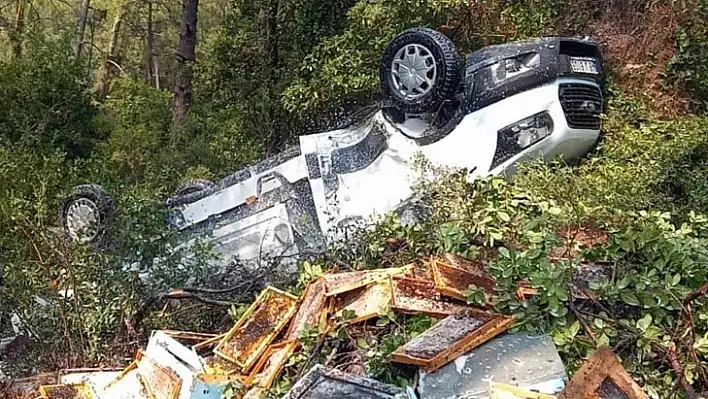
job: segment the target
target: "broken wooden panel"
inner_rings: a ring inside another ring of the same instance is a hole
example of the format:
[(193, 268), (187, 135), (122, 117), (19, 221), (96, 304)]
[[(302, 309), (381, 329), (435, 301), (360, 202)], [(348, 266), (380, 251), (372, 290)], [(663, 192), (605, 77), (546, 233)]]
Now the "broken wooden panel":
[(181, 387), (182, 381), (174, 371), (166, 367), (161, 366), (154, 360), (145, 355), (142, 351), (139, 351), (137, 358), (137, 372), (139, 377), (147, 391), (149, 399), (177, 399)]
[(160, 330), (165, 334), (175, 339), (180, 341), (193, 342), (197, 344), (209, 339), (218, 337), (218, 334), (214, 334), (191, 332), (171, 330)]
[(218, 355), (237, 364), (245, 373), (250, 369), (291, 318), (297, 309), (297, 297), (273, 287), (267, 287), (228, 333), (219, 343), (213, 352)]
[(314, 327), (318, 325), (323, 331), (326, 326), (326, 315), (327, 299), (325, 295), (325, 283), (323, 279), (318, 279), (309, 284), (304, 292), (302, 301), (296, 314), (285, 336), (286, 340), (297, 340), (304, 329), (308, 326)]
[(354, 312), (355, 318), (346, 320), (350, 323), (358, 323), (378, 316), (380, 311), (390, 305), (391, 301), (391, 282), (386, 280), (378, 282), (356, 290), (345, 293), (334, 298), (335, 306), (335, 317), (341, 318), (345, 312)]
[(402, 278), (396, 277), (391, 279), (390, 282), (392, 289), (392, 308), (397, 311), (410, 314), (423, 314), (435, 317), (445, 317), (451, 315), (468, 308), (465, 304), (443, 297), (435, 288), (435, 282), (409, 278)]
[(148, 397), (143, 382), (139, 376), (137, 366), (139, 360), (135, 360), (129, 364), (118, 376), (104, 387), (101, 393), (102, 397), (117, 399), (144, 399)]
[(226, 337), (227, 333), (223, 333), (225, 334), (218, 335), (204, 340), (192, 346), (192, 349), (198, 352), (202, 350), (203, 349), (217, 345), (224, 337)]
[[(261, 391), (269, 389), (287, 361), (294, 351), (297, 345), (295, 340), (286, 341), (270, 346), (254, 367), (253, 371), (246, 380), (246, 385), (250, 387), (249, 392), (256, 391)], [(255, 393), (251, 393), (253, 396)]]
[(439, 322), (434, 326), (396, 350), (392, 355), (392, 359), (399, 363), (416, 365), (430, 372), (435, 370), (457, 357), (503, 332), (513, 324), (514, 318), (482, 312), (470, 309), (447, 317)]
[(406, 266), (409, 267), (413, 267), (410, 273), (406, 274), (411, 278), (423, 280), (428, 280), (432, 281), (433, 277), (429, 265), (429, 261), (421, 258), (420, 264), (416, 263), (412, 263)]
[(39, 390), (40, 394), (43, 399), (97, 399), (95, 394), (87, 384), (66, 384), (64, 385), (50, 385), (40, 386)]
[(496, 283), (493, 277), (487, 272), (485, 263), (473, 260), (457, 255), (449, 253), (444, 253), (442, 259), (438, 259), (438, 263), (442, 263), (449, 266), (466, 272), (475, 276), (476, 285), (483, 288), (489, 292), (493, 292)]
[(560, 399), (578, 398), (583, 399), (643, 399), (648, 397), (626, 371), (609, 348), (603, 347), (594, 353), (581, 367), (558, 397)]
[(334, 274), (325, 274), (322, 278), (325, 283), (327, 296), (332, 296), (337, 295), (360, 288), (379, 281), (388, 279), (391, 276), (405, 275), (413, 273), (414, 267), (413, 263), (405, 266), (397, 268), (393, 268), (358, 271)]
[(648, 397), (624, 368), (610, 348), (606, 347), (601, 347), (589, 357), (575, 374), (563, 391), (558, 395), (558, 399), (648, 399)]
[(405, 397), (406, 391), (398, 387), (381, 383), (381, 382), (366, 378), (354, 376), (332, 369), (328, 369), (321, 365), (315, 365), (303, 378), (298, 381), (282, 399), (327, 399), (346, 398), (369, 399), (393, 399), (399, 397)]
[(238, 366), (232, 362), (217, 355), (211, 355), (204, 358), (204, 373), (208, 375), (215, 375), (228, 376), (239, 375), (241, 371), (239, 366)]
[(489, 281), (464, 270), (453, 267), (445, 263), (436, 260), (430, 263), (435, 283), (436, 290), (444, 295), (463, 301), (466, 301), (465, 291), (472, 285), (483, 288), (489, 294), (493, 294), (493, 282), (491, 288), (487, 288)]
[(523, 389), (516, 386), (494, 382), (490, 382), (490, 387), (489, 391), (490, 395), (490, 399), (556, 399), (555, 396)]

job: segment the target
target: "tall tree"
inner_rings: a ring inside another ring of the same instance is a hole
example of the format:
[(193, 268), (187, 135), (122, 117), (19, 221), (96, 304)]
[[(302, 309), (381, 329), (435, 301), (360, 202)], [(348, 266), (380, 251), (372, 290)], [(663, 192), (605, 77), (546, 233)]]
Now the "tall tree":
[(177, 54), (177, 70), (174, 89), (174, 97), (172, 106), (173, 122), (173, 127), (172, 144), (177, 145), (183, 141), (183, 134), (186, 117), (188, 111), (191, 103), (193, 70), (191, 70), (196, 59), (197, 29), (198, 0), (182, 0), (182, 16), (180, 30), (180, 39)]
[(11, 32), (10, 38), (12, 47), (12, 53), (15, 58), (22, 58), (22, 45), (24, 33), (26, 7), (28, 6), (28, 0), (17, 0), (16, 8), (15, 23), (14, 27)]
[[(267, 58), (268, 89), (270, 98), (278, 98), (277, 88), (278, 80), (278, 71), (280, 62), (279, 53), (279, 38), (278, 19), (280, 0), (270, 0), (266, 3), (267, 8), (264, 13), (267, 15), (265, 23), (265, 30)], [(277, 107), (271, 105), (268, 110), (268, 119), (269, 127), (267, 148), (269, 152), (274, 152), (277, 148), (282, 140), (281, 136), (279, 119), (277, 115)]]
[(154, 27), (153, 24), (153, 2), (150, 0), (147, 1), (147, 29), (144, 58), (146, 74), (146, 79), (150, 84), (154, 84), (159, 89), (159, 76), (157, 76), (157, 69), (155, 53)]
[(83, 50), (84, 44), (84, 39), (87, 21), (89, 13), (90, 5), (90, 0), (83, 0), (81, 7), (79, 11), (79, 17), (76, 36), (75, 55), (77, 58), (81, 56)]
[(115, 69), (121, 69), (118, 61), (118, 57), (120, 50), (120, 39), (123, 23), (126, 16), (129, 11), (132, 4), (132, 0), (123, 0), (120, 5), (118, 13), (115, 18), (111, 32), (108, 49), (99, 69), (95, 90), (101, 97), (105, 97), (108, 93), (110, 81)]

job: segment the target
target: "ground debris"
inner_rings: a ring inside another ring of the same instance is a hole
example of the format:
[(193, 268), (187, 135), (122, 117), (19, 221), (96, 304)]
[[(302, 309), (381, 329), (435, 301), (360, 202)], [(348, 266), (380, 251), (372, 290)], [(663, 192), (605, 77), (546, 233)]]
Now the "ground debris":
[(316, 365), (301, 379), (300, 379), (282, 399), (324, 399), (347, 398), (372, 399), (407, 398), (405, 390), (397, 387), (381, 383), (375, 380), (354, 376), (335, 370), (327, 369), (321, 365)]
[[(228, 388), (236, 399), (263, 399), (282, 373), (295, 384), (284, 398), (308, 399), (342, 397), (415, 399), (417, 391), (421, 399), (457, 398), (466, 395), (490, 395), (494, 398), (546, 399), (566, 388), (569, 394), (558, 398), (575, 398), (573, 383), (565, 387), (568, 378), (551, 338), (504, 333), (515, 324), (515, 317), (490, 312), (490, 308), (500, 293), (495, 281), (486, 270), (486, 263), (446, 253), (400, 267), (339, 273), (326, 273), (309, 281), (300, 297), (271, 286), (266, 287), (228, 331), (207, 333), (169, 330), (154, 331), (146, 347), (128, 367), (106, 379), (107, 373), (95, 373), (94, 377), (79, 382), (91, 388), (95, 399), (209, 399), (219, 397)], [(366, 378), (373, 346), (401, 324), (395, 313), (411, 316), (427, 316), (428, 329), (396, 343), (382, 360), (412, 375), (419, 369), (415, 387), (407, 391)], [(576, 299), (591, 299), (586, 281), (610, 273), (610, 264), (581, 263), (573, 293)], [(597, 383), (594, 393), (625, 391), (627, 381), (605, 378)], [(487, 303), (484, 307), (468, 304), (464, 293), (472, 284), (486, 292)], [(509, 294), (523, 297), (539, 294), (527, 281), (517, 281)], [(602, 245), (602, 239), (587, 233), (589, 245)], [(289, 362), (293, 357), (305, 359), (296, 363)], [(65, 380), (43, 385), (67, 384)]]
[(394, 276), (412, 274), (414, 270), (414, 264), (403, 266), (404, 267), (360, 271), (332, 274), (326, 274), (322, 277), (326, 288), (326, 296), (332, 296), (337, 295), (364, 287), (370, 284), (389, 278), (389, 276)]
[[(552, 339), (549, 335), (537, 335), (529, 333), (516, 333), (512, 334), (502, 334), (455, 359), (451, 362), (431, 373), (419, 369), (418, 388), (420, 399), (476, 398), (483, 397), (491, 390), (490, 382), (515, 386), (524, 390), (537, 392), (549, 395), (556, 394), (562, 390), (567, 380), (567, 374), (565, 367)], [(516, 397), (505, 395), (498, 398), (511, 399)]]
[(390, 305), (391, 299), (391, 282), (385, 280), (380, 282), (374, 283), (362, 288), (342, 294), (334, 299), (335, 303), (335, 318), (343, 318), (345, 312), (349, 312), (354, 315), (353, 319), (347, 319), (347, 322), (354, 323), (365, 321), (378, 316), (382, 309), (385, 309), (387, 305)]
[(398, 349), (392, 354), (392, 358), (395, 362), (419, 366), (430, 372), (435, 370), (452, 360), (508, 329), (515, 322), (514, 318), (469, 309), (447, 317), (425, 332)]
[(288, 323), (295, 312), (298, 298), (290, 294), (272, 287), (268, 287), (251, 306), (242, 317), (217, 346), (214, 351), (218, 355), (240, 366), (243, 372), (248, 372), (267, 348), (284, 326)]
[(575, 374), (563, 391), (558, 395), (558, 399), (578, 399), (589, 398), (612, 399), (616, 398), (623, 399), (649, 399), (647, 396), (624, 368), (610, 348), (606, 347), (601, 347), (589, 357)]
[(423, 314), (435, 317), (445, 317), (459, 312), (467, 308), (466, 303), (443, 297), (436, 289), (435, 283), (431, 281), (402, 277), (404, 278), (395, 277), (391, 279), (392, 291), (392, 308), (397, 311), (409, 314)]

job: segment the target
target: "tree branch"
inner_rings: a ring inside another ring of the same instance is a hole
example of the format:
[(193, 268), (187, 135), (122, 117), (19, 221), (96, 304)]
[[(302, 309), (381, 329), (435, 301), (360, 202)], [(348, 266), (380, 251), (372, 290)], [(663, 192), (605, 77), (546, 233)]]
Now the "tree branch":
[(699, 399), (699, 396), (693, 388), (688, 382), (685, 378), (682, 366), (681, 367), (676, 350), (672, 348), (667, 350), (666, 349), (666, 354), (673, 370), (676, 373), (679, 383), (686, 393), (687, 393), (688, 399)]

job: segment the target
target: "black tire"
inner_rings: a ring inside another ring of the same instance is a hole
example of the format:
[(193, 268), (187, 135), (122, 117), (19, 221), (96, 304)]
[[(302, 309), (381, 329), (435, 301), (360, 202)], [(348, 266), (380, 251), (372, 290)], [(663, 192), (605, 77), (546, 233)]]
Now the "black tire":
[[(64, 230), (72, 241), (77, 242), (90, 243), (95, 246), (101, 246), (106, 233), (112, 224), (114, 220), (116, 212), (116, 207), (114, 199), (99, 185), (81, 185), (74, 188), (73, 192), (61, 202), (60, 219), (62, 229)], [(88, 207), (94, 207), (98, 220), (92, 227), (93, 230), (89, 233), (81, 233), (75, 230), (72, 213), (72, 206), (83, 202)]]
[(183, 196), (210, 189), (215, 188), (216, 184), (208, 180), (200, 179), (195, 179), (193, 180), (189, 180), (182, 184), (173, 196), (176, 197)]
[[(462, 62), (452, 41), (440, 32), (426, 28), (413, 28), (400, 33), (388, 44), (383, 53), (380, 68), (380, 79), (383, 92), (395, 108), (406, 113), (416, 114), (437, 111), (444, 101), (453, 99), (457, 91), (461, 77)], [(425, 94), (417, 98), (411, 99), (396, 89), (397, 83), (392, 73), (393, 64), (398, 52), (407, 46), (414, 44), (420, 45), (429, 50), (434, 59), (436, 70), (434, 83)]]

